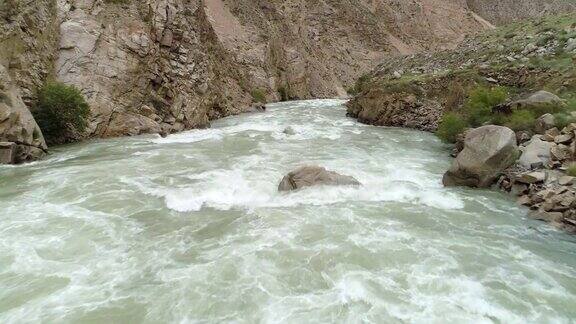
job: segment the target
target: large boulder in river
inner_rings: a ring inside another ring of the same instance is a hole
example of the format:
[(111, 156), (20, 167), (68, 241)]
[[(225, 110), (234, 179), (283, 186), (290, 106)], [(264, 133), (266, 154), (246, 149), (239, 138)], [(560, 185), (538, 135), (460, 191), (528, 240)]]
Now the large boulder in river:
[(306, 187), (325, 185), (329, 186), (349, 185), (358, 186), (362, 184), (353, 177), (339, 174), (335, 172), (326, 170), (325, 168), (318, 166), (303, 166), (291, 172), (284, 177), (280, 183), (278, 189), (280, 191), (291, 191)]
[(511, 129), (501, 126), (489, 125), (470, 130), (467, 134), (462, 152), (457, 156), (448, 172), (444, 175), (443, 182), (445, 186), (451, 186), (488, 187), (492, 184), (499, 174), (514, 163), (518, 156), (518, 150), (515, 133)]

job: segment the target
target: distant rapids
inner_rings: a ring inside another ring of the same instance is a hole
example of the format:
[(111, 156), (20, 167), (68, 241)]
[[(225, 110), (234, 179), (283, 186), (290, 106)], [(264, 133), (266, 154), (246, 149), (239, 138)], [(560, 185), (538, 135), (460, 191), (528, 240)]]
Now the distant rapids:
[[(449, 164), (448, 149), (431, 134), (409, 130), (366, 126), (346, 117), (342, 100), (316, 100), (271, 104), (267, 113), (242, 115), (216, 121), (211, 129), (194, 130), (164, 138), (154, 135), (94, 141), (57, 148), (48, 159), (23, 166), (0, 166), (0, 323), (496, 323), (572, 323), (576, 317), (576, 238), (525, 217), (527, 211), (517, 206), (511, 197), (496, 192), (442, 187), (441, 178)], [(277, 192), (278, 183), (287, 172), (305, 164), (319, 165), (360, 180), (362, 187), (315, 187), (289, 194)], [(290, 125), (295, 135), (282, 132)]]

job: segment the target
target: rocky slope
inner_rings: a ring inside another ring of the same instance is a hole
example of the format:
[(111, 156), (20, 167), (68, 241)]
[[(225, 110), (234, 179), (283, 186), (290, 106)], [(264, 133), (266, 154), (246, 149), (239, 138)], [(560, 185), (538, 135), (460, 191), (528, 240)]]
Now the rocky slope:
[[(91, 123), (85, 136), (106, 137), (162, 132), (169, 133), (191, 128), (208, 126), (211, 119), (249, 110), (255, 98), (265, 97), (270, 100), (345, 96), (347, 91), (357, 78), (368, 71), (386, 55), (406, 54), (452, 48), (469, 33), (492, 28), (492, 24), (471, 10), (470, 5), (495, 21), (499, 20), (489, 6), (479, 6), (490, 1), (438, 0), (356, 0), (350, 1), (328, 0), (300, 0), (278, 1), (250, 0), (8, 0), (0, 3), (0, 63), (14, 82), (16, 91), (28, 107), (33, 107), (37, 89), (48, 79), (53, 78), (79, 88), (87, 99), (92, 111)], [(509, 10), (503, 15), (518, 14)], [(26, 140), (26, 145), (37, 145)]]
[(489, 86), (494, 85), (506, 86), (517, 98), (544, 88), (569, 99), (574, 97), (576, 92), (576, 70), (574, 63), (576, 56), (576, 19), (574, 15), (563, 15), (512, 24), (493, 31), (480, 34), (461, 43), (456, 49), (431, 53), (420, 53), (412, 55), (390, 58), (384, 61), (371, 72), (360, 79), (357, 87), (361, 92), (348, 103), (348, 113), (362, 122), (377, 125), (407, 127), (430, 131), (435, 131), (444, 112), (462, 110), (464, 102), (470, 90), (481, 85)]
[(499, 25), (508, 24), (516, 20), (529, 18), (540, 17), (553, 14), (573, 12), (576, 11), (576, 3), (572, 0), (521, 0), (466, 0), (467, 4), (471, 10), (493, 23)]

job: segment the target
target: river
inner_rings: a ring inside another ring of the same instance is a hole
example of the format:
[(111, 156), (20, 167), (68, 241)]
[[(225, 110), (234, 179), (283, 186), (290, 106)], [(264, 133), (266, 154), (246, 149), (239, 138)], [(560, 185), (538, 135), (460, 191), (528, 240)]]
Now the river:
[[(442, 187), (440, 178), (449, 165), (448, 148), (431, 134), (409, 130), (366, 126), (346, 117), (342, 100), (319, 100), (271, 104), (267, 113), (242, 115), (215, 121), (211, 129), (195, 130), (162, 138), (155, 135), (94, 141), (56, 148), (48, 159), (23, 166), (0, 166), (0, 323), (221, 323), (570, 323), (576, 319), (576, 238), (528, 218), (524, 209), (516, 205), (512, 198), (498, 192)], [(277, 192), (277, 186), (284, 174), (304, 164), (317, 164), (357, 178), (363, 187), (317, 187), (289, 194)], [(282, 133), (288, 125), (295, 129), (295, 136)]]

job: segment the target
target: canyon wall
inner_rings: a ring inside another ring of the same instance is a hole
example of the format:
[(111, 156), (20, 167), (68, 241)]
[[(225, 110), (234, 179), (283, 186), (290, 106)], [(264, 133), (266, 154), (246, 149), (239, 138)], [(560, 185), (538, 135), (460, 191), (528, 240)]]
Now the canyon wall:
[(77, 86), (86, 96), (93, 112), (90, 134), (103, 137), (162, 132), (169, 133), (208, 125), (210, 120), (248, 110), (252, 103), (251, 93), (257, 91), (265, 94), (269, 100), (329, 97), (343, 97), (347, 95), (346, 88), (387, 54), (416, 52), (453, 46), (467, 33), (488, 27), (487, 23), (471, 14), (460, 1), (444, 1), (424, 0), (416, 2), (394, 1), (313, 1), (195, 0), (102, 1), (94, 0), (60, 0), (58, 5), (61, 24), (59, 53), (55, 68), (58, 80)]
[[(468, 34), (493, 27), (490, 21), (499, 22), (505, 17), (515, 18), (520, 15), (512, 9), (500, 13), (489, 0), (355, 0), (351, 1), (329, 0), (67, 0), (5, 0), (0, 5), (0, 64), (3, 68), (3, 92), (10, 88), (11, 102), (33, 108), (37, 90), (46, 80), (53, 79), (78, 87), (90, 105), (91, 115), (86, 137), (107, 137), (156, 133), (169, 133), (209, 126), (210, 120), (250, 110), (256, 98), (264, 96), (269, 100), (344, 97), (358, 78), (387, 56), (453, 48)], [(40, 132), (27, 109), (18, 109), (18, 119), (4, 99), (0, 119), (0, 142), (21, 142), (24, 147), (46, 148)], [(518, 10), (526, 10), (525, 15), (541, 14), (521, 5)], [(10, 134), (16, 133), (21, 132), (17, 140)], [(23, 160), (34, 159), (32, 153)]]

